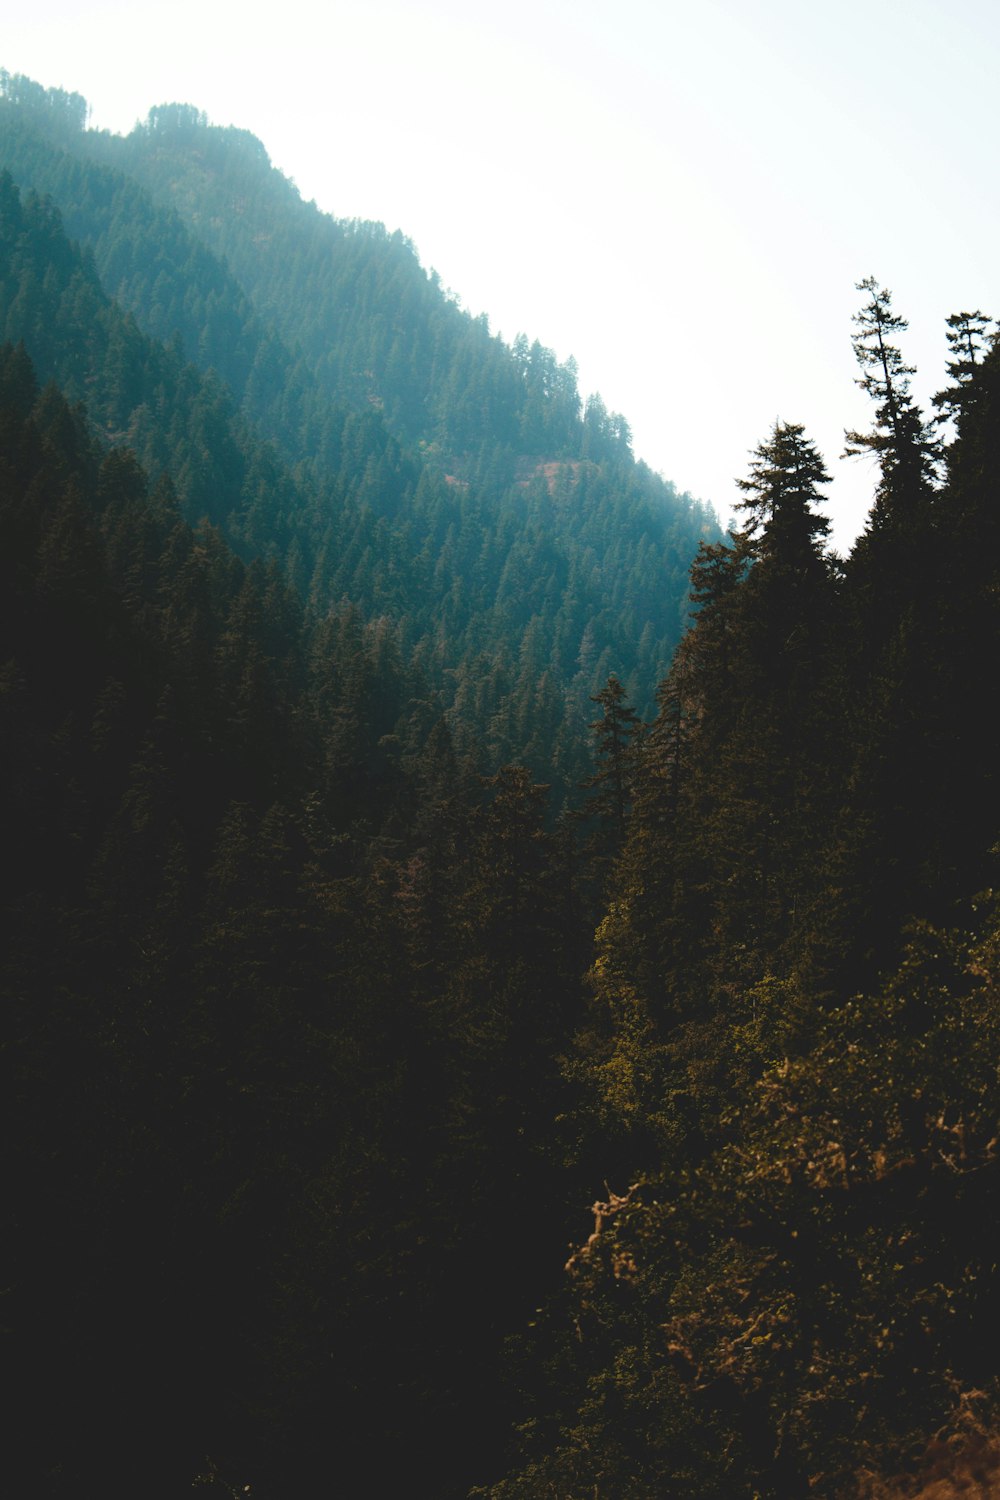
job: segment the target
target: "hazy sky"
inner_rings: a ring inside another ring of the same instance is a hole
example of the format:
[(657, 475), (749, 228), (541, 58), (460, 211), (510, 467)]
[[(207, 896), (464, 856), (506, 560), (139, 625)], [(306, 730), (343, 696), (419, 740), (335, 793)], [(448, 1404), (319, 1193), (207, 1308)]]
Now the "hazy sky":
[(692, 0), (506, 0), (502, 3), (256, 0), (47, 0), (4, 16), (0, 66), (85, 95), (95, 125), (125, 132), (156, 103), (196, 104), (216, 123), (248, 127), (306, 196), (337, 216), (378, 219), (405, 232), (460, 300), (510, 340), (521, 330), (579, 363), (581, 391), (597, 391), (632, 424), (636, 454), (727, 516), (750, 451), (776, 419), (803, 422), (835, 473), (829, 508), (839, 545), (848, 546), (871, 499), (872, 474), (862, 461), (840, 462), (844, 428), (869, 423), (850, 344), (857, 281), (872, 274), (894, 291), (894, 308), (911, 322), (903, 344), (921, 400), (944, 384), (944, 319), (958, 309), (1000, 314), (997, 160), (1000, 143), (1000, 4), (995, 0)]

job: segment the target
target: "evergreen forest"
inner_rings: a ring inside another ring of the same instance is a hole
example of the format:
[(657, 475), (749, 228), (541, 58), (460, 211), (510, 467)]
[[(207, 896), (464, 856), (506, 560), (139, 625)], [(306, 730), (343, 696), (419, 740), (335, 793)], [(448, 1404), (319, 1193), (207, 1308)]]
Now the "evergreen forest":
[(875, 278), (859, 281), (852, 339), (872, 423), (844, 440), (874, 475), (869, 522), (846, 559), (827, 546), (826, 462), (801, 424), (777, 420), (749, 458), (733, 529), (634, 457), (628, 424), (528, 335), (507, 344), (463, 309), (400, 233), (323, 214), (272, 167), (262, 143), (185, 105), (160, 105), (125, 138), (89, 129), (83, 98), (0, 71), (0, 980), (6, 1163), (2, 1274), (9, 1492), (25, 1497), (172, 1500), (181, 1495), (456, 1500), (943, 1500), (1000, 1490), (1000, 729), (990, 686), (1000, 653), (1000, 331), (980, 309), (948, 319), (949, 361), (930, 412), (912, 398), (904, 318)]

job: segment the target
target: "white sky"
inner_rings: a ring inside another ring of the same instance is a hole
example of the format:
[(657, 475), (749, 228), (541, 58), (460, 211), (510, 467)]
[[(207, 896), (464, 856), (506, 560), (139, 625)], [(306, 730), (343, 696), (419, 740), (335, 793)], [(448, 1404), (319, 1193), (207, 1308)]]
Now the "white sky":
[(843, 430), (870, 421), (850, 344), (857, 281), (871, 274), (894, 291), (894, 309), (910, 320), (902, 351), (919, 369), (913, 387), (922, 401), (944, 384), (944, 319), (958, 309), (1000, 314), (997, 158), (1000, 145), (1000, 2), (993, 0), (621, 0), (422, 0), (283, 0), (51, 0), (30, 6), (5, 0), (0, 67), (86, 96), (94, 125), (125, 132), (156, 103), (187, 102), (256, 134), (305, 196), (337, 216), (378, 219), (403, 230), (467, 308), (511, 340), (520, 330), (579, 362), (581, 392), (597, 391), (631, 423), (636, 454), (727, 516), (749, 455), (777, 418), (804, 423), (835, 475), (829, 506), (837, 545), (848, 547), (871, 501), (872, 475), (862, 461), (840, 462)]

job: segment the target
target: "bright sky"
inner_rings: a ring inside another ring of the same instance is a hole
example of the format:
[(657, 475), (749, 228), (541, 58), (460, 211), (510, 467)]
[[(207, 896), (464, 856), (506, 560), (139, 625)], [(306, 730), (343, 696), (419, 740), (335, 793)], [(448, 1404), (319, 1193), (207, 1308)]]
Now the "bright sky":
[(392, 0), (50, 0), (9, 8), (0, 38), (0, 67), (86, 96), (94, 125), (126, 132), (158, 102), (191, 102), (216, 122), (250, 129), (305, 195), (336, 216), (376, 219), (403, 230), (467, 308), (511, 340), (520, 330), (579, 363), (581, 392), (597, 391), (631, 423), (636, 454), (727, 516), (748, 458), (777, 418), (804, 423), (835, 475), (829, 506), (837, 545), (848, 547), (871, 500), (872, 475), (863, 460), (839, 461), (844, 430), (870, 421), (850, 344), (857, 281), (872, 274), (893, 290), (894, 308), (911, 322), (902, 346), (923, 402), (944, 383), (946, 315), (976, 308), (1000, 317), (998, 154), (1000, 143), (1000, 3), (990, 0), (661, 0), (428, 0), (408, 5)]

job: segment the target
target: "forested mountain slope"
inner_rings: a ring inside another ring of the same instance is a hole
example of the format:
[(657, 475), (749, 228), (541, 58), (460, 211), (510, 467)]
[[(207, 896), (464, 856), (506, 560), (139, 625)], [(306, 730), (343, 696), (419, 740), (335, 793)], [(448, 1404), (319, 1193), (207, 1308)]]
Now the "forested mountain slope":
[[(571, 1043), (595, 890), (554, 810), (594, 766), (587, 723), (612, 664), (653, 682), (684, 614), (680, 577), (708, 518), (632, 460), (623, 435), (534, 385), (522, 351), (508, 352), (441, 295), (403, 246), (405, 272), (453, 343), (488, 351), (513, 392), (513, 413), (562, 432), (510, 443), (481, 423), (472, 445), (454, 451), (331, 379), (255, 307), (229, 267), (83, 131), (83, 101), (6, 78), (0, 108), (0, 373), (0, 524), (4, 866), (2, 957), (5, 1093), (13, 1114), (5, 1264), (17, 1397), (9, 1472), (25, 1493), (181, 1494), (197, 1482), (303, 1494), (328, 1468), (330, 1447), (383, 1494), (415, 1470), (455, 1497), (499, 1454), (513, 1411), (499, 1377), (502, 1346), (553, 1285), (583, 1189), (569, 1163), (558, 1058)], [(378, 237), (311, 216), (318, 233), (349, 242), (354, 273)], [(368, 297), (352, 315), (352, 339), (375, 338), (380, 308)], [(558, 788), (554, 799), (504, 758), (526, 762)], [(231, 155), (234, 139), (195, 122), (206, 141)], [(253, 149), (265, 185), (298, 202)], [(520, 1233), (526, 1201), (538, 1239)]]
[[(626, 424), (593, 398), (581, 414), (573, 368), (521, 338), (511, 350), (447, 298), (404, 240), (377, 225), (341, 224), (304, 203), (247, 132), (212, 128), (193, 108), (162, 106), (126, 140), (84, 130), (82, 101), (7, 77), (0, 105), (0, 161), (19, 186), (51, 196), (69, 236), (90, 250), (104, 293), (181, 366), (185, 357), (212, 376), (248, 441), (274, 443), (246, 514), (221, 522), (243, 550), (278, 557), (314, 610), (347, 598), (369, 618), (384, 615), (400, 636), (400, 649), (440, 697), (454, 724), (484, 741), (489, 762), (519, 758), (557, 781), (560, 800), (589, 767), (579, 751), (594, 694), (614, 670), (643, 707), (652, 708), (650, 687), (665, 671), (683, 624), (686, 571), (698, 541), (715, 526), (707, 513), (632, 458)], [(186, 515), (199, 516), (204, 501), (172, 463), (161, 434), (159, 454), (141, 454), (150, 467), (171, 467)], [(118, 430), (131, 443), (156, 419), (156, 404), (125, 388), (137, 400)], [(7, 337), (23, 337), (23, 320), (6, 312)], [(25, 340), (44, 374), (48, 350)]]
[[(463, 1495), (484, 1454), (498, 1454), (510, 1414), (498, 1374), (501, 1347), (554, 1282), (572, 1201), (560, 1130), (558, 1054), (569, 1044), (587, 941), (571, 840), (545, 831), (545, 790), (512, 767), (479, 784), (454, 753), (444, 721), (425, 725), (410, 746), (378, 736), (378, 715), (397, 719), (400, 687), (379, 632), (347, 609), (310, 624), (276, 564), (242, 563), (212, 526), (184, 522), (169, 479), (153, 484), (130, 453), (96, 445), (84, 412), (38, 381), (22, 348), (0, 349), (0, 728), (3, 842), (0, 954), (5, 1108), (5, 1352), (13, 1391), (5, 1473), (21, 1494), (180, 1495), (220, 1474), (275, 1495), (306, 1493), (335, 1462), (388, 1494), (416, 1467), (441, 1495)], [(526, 1201), (537, 1239), (520, 1233)]]
[(244, 132), (216, 131), (187, 107), (163, 107), (125, 141), (87, 132), (83, 100), (2, 75), (0, 107), (0, 805), (0, 981), (6, 1180), (3, 1279), (12, 1392), (4, 1476), (19, 1495), (179, 1498), (195, 1489), (280, 1500), (332, 1493), (503, 1500), (870, 1500), (997, 1485), (1000, 1468), (1000, 924), (995, 893), (1000, 747), (993, 691), (1000, 652), (1000, 347), (995, 322), (977, 310), (950, 318), (950, 376), (931, 424), (915, 405), (889, 292), (865, 280), (853, 343), (875, 418), (846, 445), (877, 462), (868, 527), (846, 560), (826, 550), (825, 460), (794, 421), (765, 434), (742, 483), (743, 521), (725, 540), (709, 527), (690, 569), (690, 604), (673, 583), (706, 518), (632, 459), (621, 422), (576, 403), (573, 371), (521, 341), (510, 351), (439, 292), (402, 239), (319, 216)]
[(799, 425), (780, 423), (758, 449), (744, 485), (745, 527), (702, 553), (691, 575), (698, 614), (660, 691), (660, 712), (633, 761), (633, 812), (598, 938), (589, 1017), (568, 1068), (590, 1099), (580, 1113), (611, 1188), (595, 1206), (595, 1233), (571, 1257), (565, 1292), (520, 1356), (537, 1388), (515, 1474), (487, 1492), (497, 1500), (613, 1495), (618, 1500), (995, 1493), (999, 1475), (1000, 1030), (996, 857), (1000, 815), (1000, 734), (993, 699), (1000, 645), (997, 533), (1000, 493), (1000, 345), (991, 321), (978, 312), (951, 319), (952, 380), (937, 402), (957, 423), (944, 450), (912, 401), (889, 294), (868, 280), (854, 342), (876, 421), (848, 444), (878, 456), (879, 482), (868, 526), (845, 565), (824, 552), (823, 461)]

